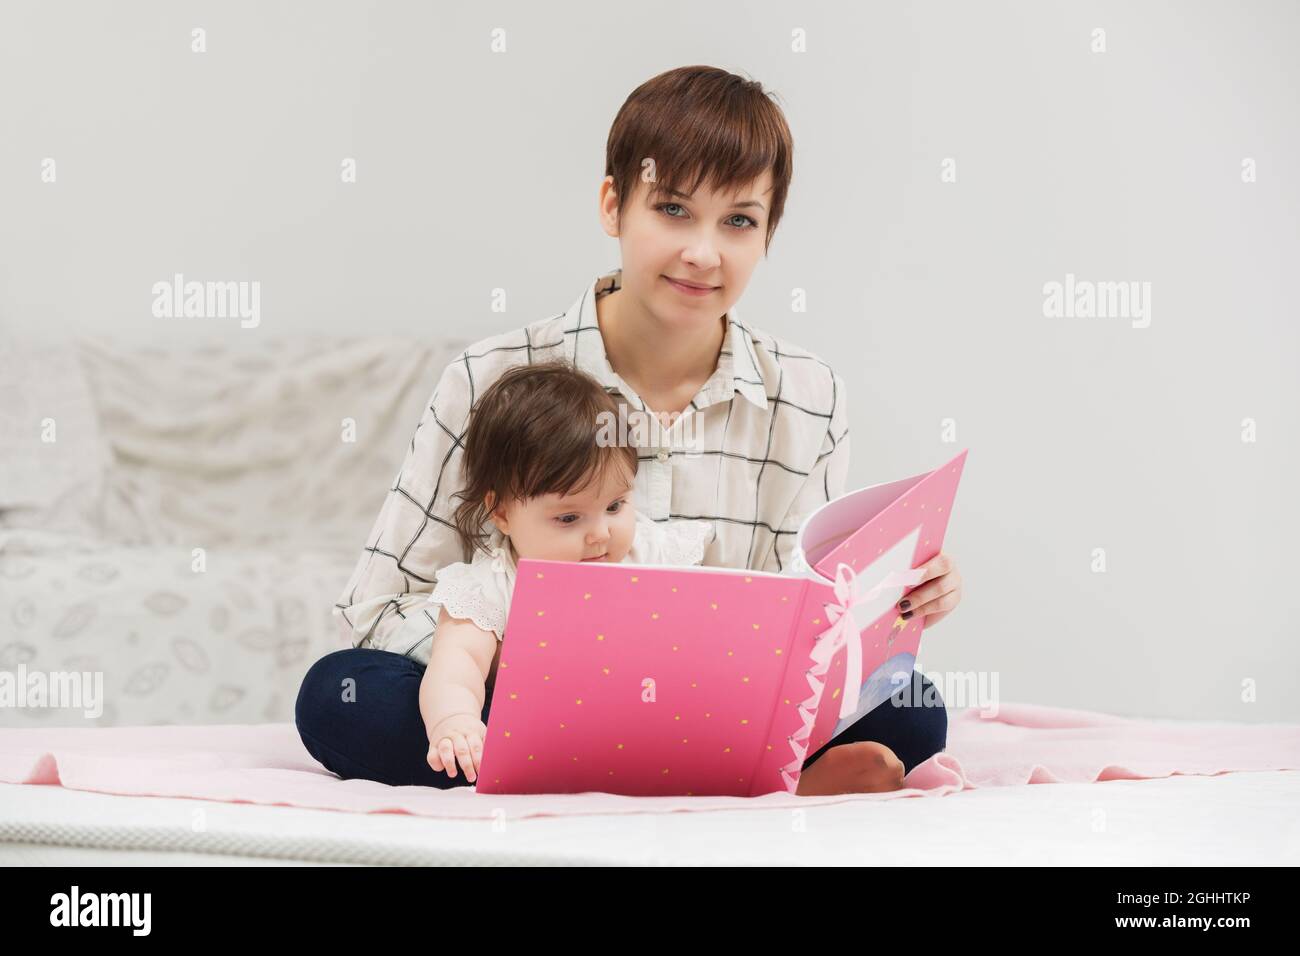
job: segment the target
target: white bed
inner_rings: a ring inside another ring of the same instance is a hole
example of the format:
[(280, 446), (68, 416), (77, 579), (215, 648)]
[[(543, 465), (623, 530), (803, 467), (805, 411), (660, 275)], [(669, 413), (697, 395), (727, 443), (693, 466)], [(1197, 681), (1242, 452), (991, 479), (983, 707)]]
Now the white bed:
[(1046, 784), (971, 790), (945, 796), (876, 800), (851, 797), (801, 810), (767, 809), (525, 818), (503, 822), (451, 820), (392, 813), (366, 814), (185, 799), (120, 796), (45, 786), (0, 784), (0, 865), (239, 865), (256, 864), (517, 865), (631, 864), (636, 865), (1007, 865), (1297, 865), (1300, 859), (1300, 771), (1268, 771), (1081, 784)]
[[(262, 341), (241, 350), (229, 342), (138, 348), (109, 341), (85, 341), (10, 354), (7, 372), (17, 404), (1, 408), (0, 579), (0, 668), (103, 673), (105, 708), (94, 720), (68, 711), (0, 707), (0, 729), (283, 724), (291, 722), (298, 685), (309, 663), (340, 644), (329, 609), (338, 597), (439, 373), (464, 343), (374, 338), (339, 341)], [(1300, 864), (1300, 771), (1263, 771), (1099, 783), (990, 787), (936, 797), (854, 798), (802, 807), (547, 816), (492, 822), (392, 813), (358, 813), (188, 798), (121, 796), (49, 785), (0, 784), (0, 863), (368, 863), (895, 864), (899, 863)], [(58, 461), (31, 442), (28, 423), (36, 409), (59, 419)], [(345, 416), (366, 423), (355, 446), (339, 442), (338, 424)], [(299, 454), (287, 458), (269, 453), (291, 437)], [(194, 574), (195, 542), (203, 542), (205, 573)]]

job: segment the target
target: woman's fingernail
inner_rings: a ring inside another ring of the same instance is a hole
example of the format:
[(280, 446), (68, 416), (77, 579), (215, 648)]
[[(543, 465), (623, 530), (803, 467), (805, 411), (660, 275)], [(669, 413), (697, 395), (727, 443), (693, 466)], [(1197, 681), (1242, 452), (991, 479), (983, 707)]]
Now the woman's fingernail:
[(905, 611), (910, 608), (910, 599), (904, 599), (899, 602), (898, 606), (901, 610)]
[(901, 616), (905, 620), (910, 619), (913, 613), (912, 611), (904, 611)]

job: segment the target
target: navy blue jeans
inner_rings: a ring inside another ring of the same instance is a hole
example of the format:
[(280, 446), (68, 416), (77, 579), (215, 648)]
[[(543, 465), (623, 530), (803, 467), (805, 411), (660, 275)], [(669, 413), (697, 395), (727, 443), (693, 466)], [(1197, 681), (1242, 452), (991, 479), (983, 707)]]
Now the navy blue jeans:
[[(344, 779), (361, 778), (393, 785), (422, 785), (445, 789), (469, 784), (459, 766), (453, 778), (444, 771), (434, 771), (427, 762), (429, 741), (417, 698), (425, 666), (400, 654), (368, 648), (347, 648), (327, 654), (311, 666), (300, 687), (295, 710), (296, 725), (306, 749), (322, 766)], [(947, 715), (937, 689), (918, 672), (913, 672), (911, 686), (904, 684), (893, 695), (803, 762), (805, 769), (832, 747), (856, 741), (878, 741), (893, 750), (908, 771), (946, 747)], [(490, 689), (480, 718), (487, 724), (491, 701)], [(345, 680), (353, 681), (345, 695)]]

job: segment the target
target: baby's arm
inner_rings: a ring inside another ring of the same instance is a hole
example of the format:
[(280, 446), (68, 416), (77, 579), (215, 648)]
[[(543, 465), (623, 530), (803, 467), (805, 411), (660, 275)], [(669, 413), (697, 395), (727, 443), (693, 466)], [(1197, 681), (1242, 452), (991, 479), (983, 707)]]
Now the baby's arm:
[(473, 781), (481, 758), (482, 740), (486, 730), (481, 718), (486, 692), (486, 682), (496, 650), (497, 638), (492, 632), (483, 630), (470, 621), (450, 617), (444, 607), (440, 612), (432, 644), (429, 662), (420, 685), (419, 704), (431, 745), (429, 756), (430, 765), (436, 770), (445, 769), (449, 776), (455, 776), (457, 757), (469, 780)]

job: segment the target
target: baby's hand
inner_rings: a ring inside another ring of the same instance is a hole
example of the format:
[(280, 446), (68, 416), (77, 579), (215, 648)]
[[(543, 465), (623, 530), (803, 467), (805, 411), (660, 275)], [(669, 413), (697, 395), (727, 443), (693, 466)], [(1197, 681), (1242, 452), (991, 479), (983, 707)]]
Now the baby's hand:
[(436, 771), (445, 770), (450, 777), (455, 777), (457, 758), (469, 782), (474, 782), (482, 756), (482, 743), (486, 735), (486, 728), (479, 715), (465, 714), (455, 714), (445, 718), (429, 730), (430, 747), (427, 758), (430, 766)]

